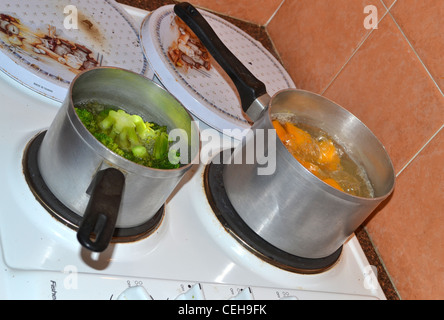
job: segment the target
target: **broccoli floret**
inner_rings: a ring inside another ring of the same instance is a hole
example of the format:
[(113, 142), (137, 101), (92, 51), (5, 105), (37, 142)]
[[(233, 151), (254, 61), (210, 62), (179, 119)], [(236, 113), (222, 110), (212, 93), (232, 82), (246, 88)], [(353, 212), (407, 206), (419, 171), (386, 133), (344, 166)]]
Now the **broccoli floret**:
[(176, 151), (171, 150), (170, 152), (173, 157), (174, 157), (174, 161), (170, 163), (168, 153), (162, 157), (163, 158), (153, 160), (152, 167), (166, 169), (174, 169), (179, 168), (180, 164), (179, 161), (180, 157), (180, 153)]
[(160, 132), (156, 138), (155, 140), (153, 152), (154, 158), (158, 160), (163, 158), (168, 155), (169, 146), (168, 135), (164, 132)]
[(128, 114), (122, 110), (115, 111), (111, 110), (106, 118), (99, 123), (99, 127), (104, 131), (109, 131), (112, 137), (117, 137), (116, 141), (119, 146), (124, 149), (130, 149), (135, 146), (140, 145), (141, 143), (138, 136), (136, 132), (136, 124), (138, 121), (137, 116), (132, 116)]
[(78, 116), (81, 121), (89, 131), (93, 133), (97, 131), (97, 123), (95, 119), (94, 114), (88, 110), (87, 109), (75, 108), (75, 110)]
[(139, 145), (141, 146), (136, 146), (132, 148), (132, 152), (135, 157), (143, 159), (147, 159), (149, 155), (148, 154), (146, 147)]
[(117, 137), (116, 141), (121, 148), (128, 150), (141, 145), (148, 139), (156, 136), (155, 130), (152, 128), (153, 124), (146, 122), (138, 115), (131, 115), (122, 110), (110, 110), (107, 115), (99, 124), (100, 129), (109, 133), (112, 138)]
[(108, 115), (110, 111), (114, 110), (110, 108), (104, 108), (104, 109), (98, 112), (96, 118), (97, 123), (99, 123), (105, 119)]
[(131, 153), (128, 152), (120, 148), (118, 144), (114, 142), (114, 140), (109, 136), (105, 133), (101, 132), (98, 132), (93, 134), (97, 140), (99, 140), (102, 144), (115, 153), (123, 157), (133, 161), (135, 159), (134, 158)]
[[(77, 113), (87, 129), (104, 145), (109, 149), (119, 155), (129, 160), (145, 166), (162, 169), (172, 169), (177, 168), (181, 165), (178, 160), (180, 155), (178, 152), (169, 150), (170, 144), (166, 126), (161, 126), (155, 123), (149, 122), (145, 122), (139, 115), (131, 115), (122, 110), (115, 110), (106, 106), (101, 105), (95, 102), (86, 103), (82, 108), (76, 108)], [(170, 162), (168, 157), (169, 153), (175, 155), (173, 163)]]

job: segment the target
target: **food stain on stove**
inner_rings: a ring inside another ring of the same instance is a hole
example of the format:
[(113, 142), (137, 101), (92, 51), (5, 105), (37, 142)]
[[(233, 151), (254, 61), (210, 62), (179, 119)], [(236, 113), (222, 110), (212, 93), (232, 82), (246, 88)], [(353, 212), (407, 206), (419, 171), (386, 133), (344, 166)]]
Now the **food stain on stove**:
[(171, 23), (171, 28), (177, 32), (177, 38), (168, 48), (168, 56), (175, 66), (186, 72), (189, 68), (194, 69), (198, 69), (203, 68), (209, 71), (212, 66), (211, 61), (211, 56), (208, 51), (191, 29), (178, 17), (176, 16)]
[(90, 38), (91, 42), (89, 43), (94, 43), (102, 47), (105, 47), (106, 43), (106, 39), (105, 37), (99, 28), (97, 23), (95, 22), (93, 18), (88, 16), (84, 13), (79, 11), (78, 14), (78, 27), (81, 32), (89, 38)]
[(85, 20), (80, 21), (85, 24), (90, 30), (93, 26), (93, 25), (89, 20), (85, 19)]
[[(75, 74), (97, 66), (102, 62), (99, 54), (96, 61), (95, 52), (78, 41), (79, 36), (75, 34), (76, 30), (67, 37), (63, 35), (72, 29), (57, 28), (55, 25), (47, 24), (41, 26), (30, 23), (29, 25), (18, 17), (5, 13), (0, 13), (0, 42), (4, 43), (8, 50), (12, 53), (19, 56), (27, 61), (31, 59), (28, 65), (37, 70), (34, 62), (37, 61), (56, 68), (62, 66)], [(89, 43), (103, 47), (105, 43), (104, 36), (85, 15), (80, 14), (78, 20), (81, 21), (89, 21), (89, 23), (82, 22), (78, 24), (80, 31), (90, 39)]]

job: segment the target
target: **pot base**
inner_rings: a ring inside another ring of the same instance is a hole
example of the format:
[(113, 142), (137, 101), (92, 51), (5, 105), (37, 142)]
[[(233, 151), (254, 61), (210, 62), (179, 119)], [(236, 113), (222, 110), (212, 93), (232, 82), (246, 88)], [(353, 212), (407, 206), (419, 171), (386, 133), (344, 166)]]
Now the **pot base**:
[[(214, 161), (207, 165), (204, 174), (204, 183), (206, 195), (215, 215), (228, 233), (232, 236), (248, 250), (263, 260), (279, 268), (292, 272), (306, 274), (312, 274), (324, 272), (333, 266), (339, 258), (342, 252), (342, 246), (330, 256), (315, 259), (296, 256), (288, 253), (272, 245), (254, 232), (241, 218), (232, 205), (228, 197), (225, 189), (222, 175), (224, 166), (222, 159), (218, 159), (221, 161)], [(222, 157), (222, 153), (218, 155)]]
[[(57, 220), (72, 229), (77, 231), (81, 222), (83, 217), (74, 212), (65, 206), (49, 189), (42, 177), (39, 168), (37, 159), (38, 151), (45, 135), (47, 131), (43, 131), (37, 135), (30, 141), (25, 149), (22, 162), (23, 170), (27, 183), (38, 202)], [(123, 243), (137, 241), (145, 238), (152, 234), (159, 226), (163, 220), (165, 212), (163, 205), (152, 218), (143, 224), (135, 227), (127, 228), (115, 228), (111, 243)]]

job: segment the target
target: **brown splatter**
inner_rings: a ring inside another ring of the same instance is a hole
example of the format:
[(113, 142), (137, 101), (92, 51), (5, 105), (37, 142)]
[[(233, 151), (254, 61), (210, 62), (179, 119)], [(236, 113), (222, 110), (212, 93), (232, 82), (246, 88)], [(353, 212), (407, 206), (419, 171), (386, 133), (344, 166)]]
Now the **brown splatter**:
[(84, 13), (82, 12), (78, 12), (78, 18), (79, 22), (78, 25), (79, 31), (80, 31), (89, 38), (89, 42), (94, 43), (95, 43), (101, 46), (105, 46), (106, 42), (106, 39), (104, 35), (99, 28), (97, 23), (95, 22), (93, 18), (88, 16)]

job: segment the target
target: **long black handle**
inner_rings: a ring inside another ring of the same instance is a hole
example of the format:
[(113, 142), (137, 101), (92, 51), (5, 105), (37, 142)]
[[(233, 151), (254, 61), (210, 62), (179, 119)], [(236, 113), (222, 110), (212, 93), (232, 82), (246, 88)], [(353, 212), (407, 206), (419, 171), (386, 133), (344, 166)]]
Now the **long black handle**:
[(213, 57), (225, 71), (235, 84), (240, 96), (243, 111), (249, 115), (248, 110), (256, 99), (268, 94), (267, 93), (265, 84), (255, 77), (237, 58), (225, 45), (216, 34), (212, 28), (201, 14), (189, 3), (183, 2), (175, 5), (174, 10), (177, 16), (183, 20), (197, 36)]
[(95, 178), (95, 185), (93, 188), (90, 200), (82, 221), (77, 232), (77, 238), (81, 245), (90, 250), (96, 252), (101, 252), (105, 250), (111, 241), (115, 228), (124, 186), (125, 182), (125, 178), (122, 172), (113, 168), (109, 168), (98, 172)]

